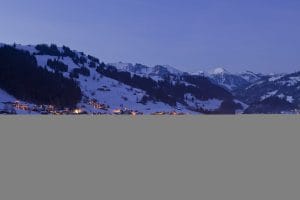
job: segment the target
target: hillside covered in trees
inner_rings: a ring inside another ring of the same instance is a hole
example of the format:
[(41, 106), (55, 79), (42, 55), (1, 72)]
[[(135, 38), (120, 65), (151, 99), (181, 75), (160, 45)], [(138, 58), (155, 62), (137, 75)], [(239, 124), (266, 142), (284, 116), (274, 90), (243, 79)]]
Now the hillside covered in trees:
[(186, 73), (169, 66), (158, 65), (154, 67), (150, 67), (140, 64), (125, 66), (126, 69), (121, 69), (112, 64), (104, 63), (97, 58), (71, 49), (65, 46), (59, 47), (53, 44), (51, 45), (41, 44), (34, 46), (30, 45), (26, 46), (18, 45), (2, 45), (0, 48), (0, 88), (19, 100), (39, 105), (44, 104), (49, 105), (53, 105), (60, 108), (81, 108), (78, 110), (88, 110), (89, 113), (112, 113), (119, 110), (134, 110), (134, 113), (172, 113), (176, 112), (191, 113), (216, 114), (234, 114), (239, 110), (243, 110), (244, 106), (227, 90), (214, 83), (207, 77)]
[[(0, 88), (5, 90), (10, 94), (21, 100), (31, 102), (37, 104), (51, 104), (60, 107), (75, 107), (77, 103), (81, 100), (81, 90), (74, 80), (66, 78), (57, 70), (55, 73), (49, 72), (46, 68), (38, 67), (36, 58), (28, 52), (16, 49), (10, 46), (4, 46), (0, 48)], [(66, 66), (57, 62), (53, 62), (49, 65), (61, 69), (66, 70)]]

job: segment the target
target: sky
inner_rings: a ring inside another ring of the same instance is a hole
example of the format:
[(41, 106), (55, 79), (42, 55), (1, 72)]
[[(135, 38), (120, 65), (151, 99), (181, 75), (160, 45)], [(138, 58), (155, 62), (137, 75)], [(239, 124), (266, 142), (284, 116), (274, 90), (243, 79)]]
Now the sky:
[(95, 56), (104, 62), (123, 62), (140, 63), (152, 66), (159, 64), (167, 64), (184, 71), (191, 72), (202, 70), (208, 70), (218, 67), (223, 67), (232, 72), (238, 72), (248, 70), (265, 73), (293, 72), (300, 69), (300, 0), (294, 0), (159, 0), (31, 0), (0, 0), (0, 42), (11, 44), (15, 42), (21, 44), (55, 43), (60, 46), (65, 44), (69, 47)]

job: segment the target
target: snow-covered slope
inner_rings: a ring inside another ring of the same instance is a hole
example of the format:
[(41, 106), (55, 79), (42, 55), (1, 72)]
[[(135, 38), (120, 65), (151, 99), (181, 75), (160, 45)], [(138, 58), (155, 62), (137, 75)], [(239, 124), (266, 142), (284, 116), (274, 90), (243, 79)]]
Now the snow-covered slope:
[(137, 75), (149, 77), (155, 80), (163, 80), (164, 77), (167, 76), (179, 77), (185, 74), (189, 74), (195, 76), (200, 76), (209, 78), (212, 82), (230, 91), (233, 91), (242, 88), (244, 88), (249, 85), (256, 82), (267, 75), (265, 75), (248, 71), (237, 73), (232, 73), (224, 68), (220, 67), (207, 71), (200, 70), (193, 73), (189, 73), (181, 71), (173, 67), (166, 65), (158, 65), (153, 67), (145, 66), (147, 65), (118, 62), (119, 63), (110, 63), (110, 65), (116, 67), (118, 70), (130, 72)]
[(252, 84), (243, 90), (237, 92), (237, 96), (244, 101), (248, 103), (251, 103), (264, 100), (271, 97), (277, 97), (285, 100), (290, 103), (293, 103), (300, 106), (300, 71), (295, 73), (287, 74), (280, 74), (271, 76), (267, 76), (259, 81)]
[(212, 75), (220, 75), (229, 74), (229, 73), (225, 68), (219, 67), (217, 68), (216, 68), (210, 71), (209, 74)]
[[(26, 46), (20, 45), (12, 45), (14, 48), (28, 52), (36, 58), (38, 66), (45, 68), (49, 71), (55, 73), (53, 67), (49, 66), (49, 61), (58, 63), (67, 66), (67, 70), (61, 72), (63, 76), (68, 78), (73, 77), (77, 82), (81, 89), (83, 96), (82, 100), (78, 103), (76, 112), (80, 112), (85, 111), (89, 113), (102, 114), (123, 113), (125, 112), (133, 114), (142, 113), (146, 114), (161, 113), (172, 113), (199, 114), (199, 109), (213, 112), (221, 109), (224, 99), (215, 97), (210, 94), (211, 98), (206, 98), (205, 95), (201, 99), (191, 95), (187, 90), (186, 95), (186, 99), (180, 100), (179, 98), (176, 105), (171, 105), (150, 97), (148, 92), (138, 87), (134, 87), (99, 73), (97, 69), (103, 67), (99, 60), (92, 56), (86, 55), (77, 51), (73, 51), (66, 47), (46, 46), (44, 45), (39, 47), (30, 45)], [(184, 85), (192, 87), (201, 87), (185, 81), (181, 81), (179, 77), (187, 74), (170, 66), (164, 65), (158, 65), (153, 67), (149, 67), (141, 64), (122, 63), (112, 63), (105, 66), (114, 66), (120, 71), (128, 72), (142, 77), (146, 76), (155, 81), (162, 80), (166, 77), (172, 77)], [(13, 97), (8, 95), (2, 91), (3, 100), (12, 101), (17, 101)], [(211, 87), (222, 91), (222, 95), (226, 93), (209, 82), (204, 83), (213, 85)], [(192, 102), (191, 98), (195, 99)]]
[(119, 62), (117, 63), (110, 63), (109, 65), (116, 67), (118, 70), (122, 71), (131, 72), (132, 74), (136, 74), (136, 75), (149, 77), (155, 80), (162, 80), (164, 77), (169, 75), (174, 76), (179, 76), (185, 73), (175, 68), (168, 65), (157, 65), (153, 67), (151, 67), (141, 64), (136, 64)]
[(223, 68), (217, 68), (211, 71), (210, 70), (208, 77), (215, 83), (221, 86), (222, 86), (230, 91), (236, 90), (238, 88), (244, 87), (248, 85), (249, 83), (249, 82), (238, 74), (235, 74), (230, 72)]
[(264, 75), (259, 73), (255, 73), (251, 71), (247, 71), (239, 73), (238, 74), (238, 75), (250, 83), (253, 83), (257, 81), (263, 77), (266, 75)]
[(234, 91), (238, 89), (244, 88), (255, 82), (259, 81), (261, 78), (265, 76), (265, 75), (248, 71), (237, 73), (233, 73), (224, 68), (220, 67), (214, 69), (206, 71), (201, 70), (190, 74), (195, 75), (207, 77), (214, 83), (219, 85), (229, 91)]
[[(145, 114), (149, 114), (159, 112), (170, 112), (179, 110), (187, 114), (196, 113), (186, 109), (183, 105), (178, 104), (178, 107), (171, 107), (170, 105), (160, 102), (149, 101), (146, 105), (138, 102), (146, 95), (146, 92), (140, 89), (131, 87), (116, 80), (104, 76), (100, 74), (94, 69), (89, 68), (90, 72), (90, 76), (86, 76), (79, 74), (79, 78), (77, 80), (83, 93), (85, 97), (83, 100), (78, 106), (90, 113), (98, 113), (107, 114), (112, 113), (116, 110), (129, 110), (141, 112)], [(49, 71), (53, 70), (47, 66), (47, 62), (49, 59), (53, 60), (57, 60), (69, 66), (69, 71), (64, 73), (64, 77), (69, 77), (70, 72), (74, 69), (78, 68), (78, 65), (73, 62), (71, 58), (67, 57), (57, 58), (59, 57), (44, 55), (36, 55), (38, 63), (41, 67), (47, 67)], [(104, 104), (106, 109), (98, 109), (94, 106), (87, 103), (93, 99), (97, 100), (97, 104)], [(134, 66), (130, 65), (125, 65), (123, 66), (119, 65), (118, 68), (127, 71), (133, 71)], [(87, 57), (87, 62), (83, 66), (87, 68), (91, 61)], [(137, 74), (142, 74), (137, 71), (136, 70)]]
[(10, 95), (5, 91), (1, 89), (0, 90), (0, 114), (8, 113), (12, 113), (25, 115), (30, 114), (38, 114), (37, 112), (26, 110), (20, 108), (20, 109), (15, 108), (10, 104), (13, 103), (18, 106), (20, 105), (24, 105), (33, 107), (35, 105), (27, 103), (26, 102), (17, 100), (16, 98), (11, 95)]
[(137, 64), (127, 63), (120, 62), (116, 63), (110, 63), (109, 65), (116, 67), (118, 70), (123, 71), (131, 72), (131, 73), (139, 75), (149, 75), (152, 71), (153, 70), (149, 67), (141, 64)]
[(12, 96), (8, 94), (8, 93), (1, 89), (0, 90), (0, 101), (1, 103), (11, 101), (16, 101), (16, 99)]
[[(272, 74), (266, 75), (247, 71), (239, 73), (233, 73), (223, 68), (218, 68), (208, 71), (199, 71), (195, 73), (187, 73), (167, 65), (158, 65), (151, 67), (141, 64), (121, 63), (123, 62), (106, 64), (100, 61), (96, 58), (78, 51), (71, 50), (65, 46), (61, 47), (42, 45), (29, 45), (25, 46), (17, 44), (9, 45), (16, 49), (28, 52), (36, 58), (38, 66), (45, 68), (49, 71), (54, 73), (56, 71), (51, 64), (55, 63), (62, 67), (67, 66), (67, 70), (59, 72), (65, 77), (76, 80), (82, 92), (83, 97), (77, 106), (80, 111), (85, 111), (89, 113), (108, 114), (117, 113), (131, 113), (135, 114), (142, 113), (147, 114), (160, 113), (183, 113), (188, 114), (211, 113), (222, 113), (222, 110), (233, 103), (241, 105), (235, 112), (241, 113), (250, 105), (256, 108), (253, 103), (258, 102), (262, 105), (274, 97), (278, 98), (299, 107), (300, 103), (300, 72), (288, 74)], [(24, 105), (35, 107), (40, 105), (35, 105), (21, 101), (6, 93), (3, 89), (0, 92), (0, 102), (19, 102)], [(115, 73), (110, 77), (109, 70), (105, 73), (99, 72), (99, 68), (112, 69), (111, 73)], [(175, 104), (167, 103), (169, 99), (176, 100)], [(167, 84), (159, 90), (160, 84)], [(0, 108), (0, 112), (5, 104), (1, 103)], [(26, 111), (20, 110), (16, 113), (23, 113)], [(156, 83), (154, 89), (150, 84)], [(0, 44), (1, 49), (6, 44)], [(131, 79), (136, 76), (141, 78)], [(120, 74), (116, 74), (115, 71), (120, 72)]]
[[(110, 78), (103, 76), (99, 75), (96, 71), (92, 70), (90, 77), (86, 77), (80, 74), (78, 79), (77, 79), (84, 94), (89, 100), (96, 99), (98, 103), (103, 104), (108, 106), (107, 111), (100, 111), (102, 113), (112, 113), (116, 110), (123, 109), (136, 111), (141, 112), (145, 114), (149, 114), (157, 112), (165, 112), (178, 111), (179, 109), (188, 114), (192, 112), (184, 108), (184, 106), (179, 104), (177, 107), (172, 107), (167, 104), (160, 102), (149, 101), (145, 104), (139, 103), (146, 94), (146, 92), (140, 89), (132, 87)], [(90, 113), (95, 113), (99, 112), (99, 110), (93, 106), (87, 104), (84, 100), (78, 105)]]

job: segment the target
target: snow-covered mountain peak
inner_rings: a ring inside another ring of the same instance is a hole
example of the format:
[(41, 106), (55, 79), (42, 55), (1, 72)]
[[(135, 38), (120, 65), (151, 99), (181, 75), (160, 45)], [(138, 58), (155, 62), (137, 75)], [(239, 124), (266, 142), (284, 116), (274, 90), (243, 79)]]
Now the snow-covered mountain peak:
[(179, 75), (183, 75), (181, 74), (185, 73), (171, 66), (167, 65), (156, 65), (156, 66), (152, 68), (152, 73), (156, 74), (157, 75), (162, 76), (168, 74)]
[(110, 63), (109, 65), (116, 67), (118, 70), (130, 72), (134, 74), (147, 76), (154, 77), (152, 76), (158, 77), (162, 77), (166, 75), (181, 75), (185, 72), (183, 72), (171, 66), (167, 65), (157, 65), (153, 67), (150, 67), (142, 64), (136, 63), (137, 64), (119, 62), (117, 63)]
[(229, 73), (225, 68), (219, 67), (217, 68), (216, 68), (210, 71), (210, 74), (215, 75), (225, 74), (226, 72), (226, 74)]
[[(41, 67), (50, 74), (54, 74), (58, 77), (74, 81), (74, 87), (78, 86), (81, 98), (72, 105), (88, 113), (104, 114), (111, 113), (119, 113), (120, 110), (139, 112), (147, 114), (159, 112), (160, 113), (169, 113), (173, 111), (188, 113), (234, 113), (239, 105), (233, 103), (234, 98), (228, 91), (205, 78), (199, 77), (191, 77), (187, 73), (168, 65), (158, 65), (151, 67), (141, 64), (125, 63), (121, 62), (106, 64), (95, 57), (73, 50), (66, 46), (58, 47), (55, 45), (46, 45), (42, 44), (37, 46), (29, 45), (25, 46), (19, 45), (11, 45), (12, 48), (29, 52), (31, 55), (25, 55), (36, 61), (36, 66)], [(226, 102), (232, 102), (230, 108), (226, 108)], [(209, 94), (206, 88), (210, 88)], [(19, 51), (20, 55), (25, 52)]]

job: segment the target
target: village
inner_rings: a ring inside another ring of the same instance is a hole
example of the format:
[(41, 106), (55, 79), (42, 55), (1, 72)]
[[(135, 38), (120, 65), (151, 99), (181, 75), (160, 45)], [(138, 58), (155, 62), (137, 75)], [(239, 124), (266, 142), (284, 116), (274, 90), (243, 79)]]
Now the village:
[[(98, 102), (95, 98), (90, 100), (86, 100), (84, 101), (87, 105), (92, 107), (94, 111), (87, 111), (86, 106), (82, 105), (74, 109), (65, 108), (63, 109), (59, 109), (52, 105), (35, 105), (17, 101), (0, 102), (0, 114), (8, 115), (25, 114), (29, 114), (52, 115), (130, 115), (134, 116), (139, 115), (144, 115), (144, 113), (137, 110), (128, 109), (128, 108), (121, 106), (118, 108), (111, 110), (109, 106), (105, 104)], [(154, 112), (150, 115), (186, 115), (182, 112), (172, 111), (161, 111), (159, 112)]]

